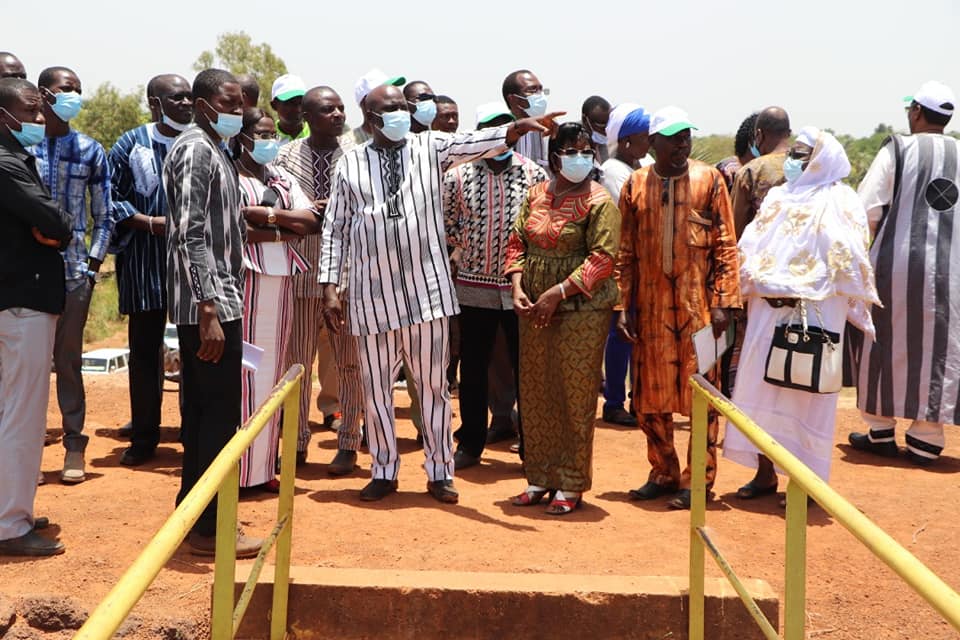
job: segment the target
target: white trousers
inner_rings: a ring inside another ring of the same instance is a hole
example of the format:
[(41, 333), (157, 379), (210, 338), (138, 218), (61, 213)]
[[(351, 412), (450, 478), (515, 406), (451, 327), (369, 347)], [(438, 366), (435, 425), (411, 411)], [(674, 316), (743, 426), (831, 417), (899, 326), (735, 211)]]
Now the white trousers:
[(449, 360), (449, 318), (438, 319), (383, 333), (357, 337), (361, 374), (365, 391), (365, 420), (368, 431), (368, 442), (372, 460), (372, 478), (395, 480), (398, 474), (400, 457), (397, 446), (392, 386), (406, 357), (413, 382), (420, 393), (425, 459), (424, 467), (430, 481), (452, 479), (454, 471), (451, 424), (451, 405), (446, 373)]
[(57, 319), (55, 315), (23, 308), (13, 308), (0, 311), (0, 540), (18, 537), (27, 533), (33, 528), (33, 508), (45, 437), (52, 356)]
[[(905, 435), (907, 449), (922, 457), (933, 459), (938, 458), (945, 445), (944, 427), (943, 423), (914, 420)], [(894, 442), (896, 419), (891, 417), (873, 415), (865, 412), (861, 412), (862, 417), (869, 427), (869, 432), (868, 436), (871, 442)]]

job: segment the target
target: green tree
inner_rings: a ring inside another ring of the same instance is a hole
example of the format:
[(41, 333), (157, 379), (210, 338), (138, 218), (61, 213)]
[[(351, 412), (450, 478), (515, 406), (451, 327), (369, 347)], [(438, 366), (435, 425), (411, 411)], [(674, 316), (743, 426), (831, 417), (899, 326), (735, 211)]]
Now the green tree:
[(133, 91), (125, 94), (108, 82), (97, 87), (93, 94), (84, 101), (83, 108), (71, 124), (75, 129), (92, 137), (102, 144), (106, 150), (110, 149), (122, 133), (149, 121), (149, 115), (143, 105), (143, 88), (139, 87)]
[(259, 107), (269, 111), (270, 91), (273, 83), (277, 77), (288, 72), (285, 62), (273, 52), (271, 46), (266, 43), (254, 44), (250, 35), (243, 31), (219, 34), (215, 51), (206, 50), (200, 54), (193, 66), (196, 71), (214, 67), (226, 69), (234, 74), (250, 73), (257, 79), (261, 89)]

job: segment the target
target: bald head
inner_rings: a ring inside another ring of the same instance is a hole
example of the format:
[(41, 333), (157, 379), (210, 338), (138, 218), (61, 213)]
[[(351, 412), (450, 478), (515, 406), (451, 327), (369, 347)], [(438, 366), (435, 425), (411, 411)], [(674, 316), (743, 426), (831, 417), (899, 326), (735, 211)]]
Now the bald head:
[(391, 85), (381, 85), (376, 87), (367, 95), (364, 107), (367, 111), (380, 114), (386, 111), (392, 111), (394, 105), (399, 105), (399, 108), (406, 109), (405, 100), (403, 93), (398, 87)]
[(244, 73), (236, 76), (237, 81), (240, 85), (244, 101), (245, 108), (252, 108), (257, 106), (260, 94), (260, 88), (257, 80), (252, 74)]
[(146, 94), (148, 99), (161, 96), (166, 94), (173, 93), (178, 90), (185, 88), (186, 91), (190, 91), (190, 83), (183, 77), (176, 74), (163, 74), (152, 77), (146, 86)]
[(783, 108), (772, 106), (764, 109), (758, 114), (756, 124), (756, 144), (762, 154), (771, 153), (784, 144), (791, 134), (790, 123), (787, 112)]
[(314, 110), (326, 98), (334, 97), (339, 98), (339, 94), (335, 90), (328, 86), (318, 86), (308, 90), (303, 96), (302, 105), (304, 112), (308, 110)]
[(4, 51), (0, 53), (0, 78), (13, 78), (26, 79), (26, 71), (24, 66), (17, 56), (9, 52)]
[[(148, 104), (153, 122), (164, 122), (164, 115), (183, 126), (189, 124), (192, 119), (192, 87), (185, 77), (175, 74), (164, 74), (153, 77), (148, 83), (146, 91)], [(163, 135), (174, 135), (175, 129), (170, 129), (170, 122), (164, 125)]]

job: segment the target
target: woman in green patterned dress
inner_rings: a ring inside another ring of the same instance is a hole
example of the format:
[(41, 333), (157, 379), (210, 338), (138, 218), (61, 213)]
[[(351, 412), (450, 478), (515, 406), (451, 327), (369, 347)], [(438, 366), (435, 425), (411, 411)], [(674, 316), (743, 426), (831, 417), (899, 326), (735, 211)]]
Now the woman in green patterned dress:
[(604, 188), (592, 180), (594, 156), (589, 133), (580, 123), (564, 123), (549, 143), (549, 164), (556, 178), (530, 188), (508, 243), (505, 272), (512, 279), (514, 307), (519, 317), (520, 340), (519, 397), (523, 427), (522, 452), (528, 487), (511, 500), (515, 506), (531, 506), (551, 495), (547, 513), (556, 515), (568, 514), (580, 505), (582, 493), (591, 488), (594, 422), (604, 346), (611, 311), (619, 296), (612, 272), (620, 234), (620, 213)]

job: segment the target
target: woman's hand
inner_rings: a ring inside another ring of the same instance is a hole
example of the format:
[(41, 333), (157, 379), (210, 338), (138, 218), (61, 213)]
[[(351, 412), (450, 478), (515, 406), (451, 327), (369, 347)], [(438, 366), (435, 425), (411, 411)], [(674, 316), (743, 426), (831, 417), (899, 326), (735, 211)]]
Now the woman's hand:
[(711, 322), (713, 330), (713, 335), (715, 339), (719, 338), (722, 335), (729, 325), (730, 321), (730, 316), (726, 309), (715, 308), (710, 310), (711, 318)]
[(637, 343), (637, 334), (630, 317), (626, 310), (622, 310), (619, 314), (616, 326), (619, 336), (624, 340), (630, 343)]
[(530, 311), (535, 327), (539, 328), (543, 328), (549, 325), (557, 307), (563, 298), (558, 284), (542, 293)]

